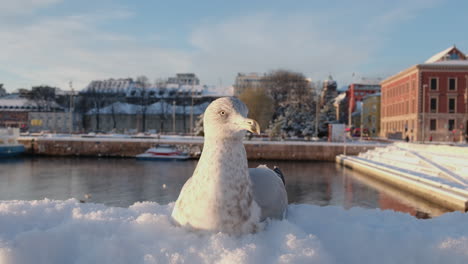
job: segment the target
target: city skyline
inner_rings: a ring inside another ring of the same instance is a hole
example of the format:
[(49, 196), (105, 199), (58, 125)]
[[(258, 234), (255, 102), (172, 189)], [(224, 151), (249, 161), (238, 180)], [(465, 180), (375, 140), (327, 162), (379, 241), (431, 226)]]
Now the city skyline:
[(361, 1), (350, 3), (335, 1), (324, 3), (296, 0), (294, 4), (277, 1), (235, 2), (218, 3), (214, 1), (168, 3), (117, 1), (83, 1), (77, 2), (57, 0), (23, 0), (12, 2), (3, 1), (0, 16), (0, 81), (8, 92), (37, 85), (45, 84), (67, 89), (71, 80), (75, 89), (81, 90), (93, 80), (100, 79), (134, 77), (145, 74), (152, 82), (157, 78), (167, 78), (181, 72), (195, 72), (202, 83), (225, 86), (233, 85), (237, 72), (268, 72), (279, 68), (300, 72), (314, 80), (325, 80), (330, 73), (341, 87), (360, 77), (376, 77), (385, 78), (413, 65), (423, 62), (435, 54), (455, 44), (463, 52), (468, 51), (468, 37), (461, 34), (468, 21), (465, 11), (468, 3), (460, 1), (400, 1), (389, 3), (382, 1)]

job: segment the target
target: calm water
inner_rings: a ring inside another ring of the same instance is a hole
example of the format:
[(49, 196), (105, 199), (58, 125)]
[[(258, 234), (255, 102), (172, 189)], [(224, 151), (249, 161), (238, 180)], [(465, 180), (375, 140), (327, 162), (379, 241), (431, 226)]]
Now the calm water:
[[(30, 200), (48, 198), (53, 199), (84, 198), (86, 194), (91, 194), (90, 202), (101, 203), (111, 206), (126, 207), (138, 201), (153, 201), (163, 204), (175, 201), (184, 183), (192, 174), (197, 162), (196, 160), (184, 161), (137, 161), (133, 159), (58, 158), (57, 158), (41, 157), (0, 160), (0, 200)], [(264, 163), (271, 166), (275, 165), (281, 168), (286, 178), (286, 186), (290, 203), (303, 203), (324, 206), (334, 205), (346, 208), (356, 207), (389, 209), (408, 213), (421, 218), (443, 214), (446, 210), (396, 190), (353, 171), (342, 168), (333, 163), (323, 162), (300, 162), (266, 161), (264, 162), (250, 162), (249, 166), (254, 167)]]

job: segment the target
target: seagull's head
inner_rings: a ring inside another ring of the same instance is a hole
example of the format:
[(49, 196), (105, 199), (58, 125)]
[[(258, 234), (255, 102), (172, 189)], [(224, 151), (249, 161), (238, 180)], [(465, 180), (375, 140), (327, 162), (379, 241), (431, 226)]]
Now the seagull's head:
[(231, 138), (243, 138), (246, 131), (258, 134), (260, 133), (260, 127), (257, 121), (247, 118), (248, 110), (246, 105), (238, 99), (234, 97), (223, 97), (212, 102), (207, 108), (204, 115), (204, 131), (206, 137)]

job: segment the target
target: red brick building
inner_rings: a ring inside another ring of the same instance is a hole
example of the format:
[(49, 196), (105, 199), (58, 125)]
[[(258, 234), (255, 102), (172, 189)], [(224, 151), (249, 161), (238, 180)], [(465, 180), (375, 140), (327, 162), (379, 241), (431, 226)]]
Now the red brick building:
[(413, 141), (462, 141), (467, 132), (467, 107), (468, 73), (468, 61), (466, 55), (453, 46), (433, 56), (424, 63), (413, 66), (381, 82), (382, 89), (381, 108), (381, 136), (400, 139), (408, 138)]
[(30, 111), (38, 109), (34, 106), (26, 99), (22, 98), (0, 98), (0, 127), (16, 127), (21, 129), (22, 132), (28, 129), (28, 116)]
[[(348, 114), (350, 115), (357, 110), (356, 109), (357, 102), (362, 102), (364, 97), (368, 95), (380, 92), (381, 88), (379, 83), (375, 83), (372, 81), (368, 82), (362, 81), (364, 82), (357, 83), (353, 83), (348, 86), (348, 90), (346, 92), (346, 96), (348, 99), (348, 107), (349, 105)], [(352, 122), (350, 117), (348, 121), (350, 126), (351, 124), (352, 126), (351, 121)]]

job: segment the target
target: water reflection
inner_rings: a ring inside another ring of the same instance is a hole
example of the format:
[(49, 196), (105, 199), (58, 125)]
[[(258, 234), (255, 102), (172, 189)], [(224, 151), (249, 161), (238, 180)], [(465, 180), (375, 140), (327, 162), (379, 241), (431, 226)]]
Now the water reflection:
[[(181, 189), (186, 180), (191, 176), (196, 165), (197, 161), (137, 161), (133, 159), (56, 158), (52, 157), (42, 157), (7, 160), (0, 160), (0, 200), (11, 200), (15, 199), (28, 200), (48, 198), (53, 199), (84, 198), (85, 194), (91, 194), (91, 202), (102, 203), (112, 206), (119, 206), (126, 207), (138, 201), (155, 201), (161, 204), (166, 204), (176, 200)], [(333, 163), (319, 162), (300, 162), (269, 161), (265, 162), (249, 162), (250, 168), (265, 163), (271, 167), (275, 165), (281, 168), (286, 178), (286, 186), (290, 203), (305, 203), (323, 206), (334, 205), (346, 208), (355, 207), (390, 209), (405, 212), (419, 217), (441, 215), (446, 210), (391, 188), (353, 171), (339, 167)]]

